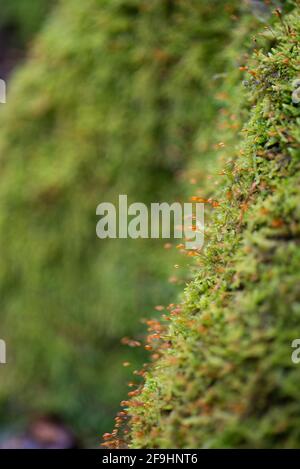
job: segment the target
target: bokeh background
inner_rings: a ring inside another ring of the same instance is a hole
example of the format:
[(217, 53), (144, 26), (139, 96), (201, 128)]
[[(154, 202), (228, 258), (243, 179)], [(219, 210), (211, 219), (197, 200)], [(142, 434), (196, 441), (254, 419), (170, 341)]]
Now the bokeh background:
[[(146, 359), (143, 349), (125, 347), (120, 343), (123, 336), (139, 339), (145, 331), (141, 318), (155, 316), (154, 306), (175, 300), (187, 277), (185, 268), (174, 270), (174, 264), (183, 265), (176, 248), (164, 249), (164, 240), (100, 240), (96, 238), (96, 206), (103, 201), (117, 202), (119, 194), (128, 194), (129, 202), (142, 202), (186, 200), (193, 184), (200, 183), (203, 165), (214, 165), (214, 153), (209, 151), (207, 130), (223, 103), (215, 95), (225, 76), (226, 64), (232, 60), (229, 45), (238, 39), (236, 23), (240, 2), (220, 0), (63, 0), (0, 0), (0, 77), (7, 79), (8, 89), (7, 104), (0, 107), (0, 335), (7, 343), (8, 364), (0, 369), (0, 424), (2, 433), (22, 431), (35, 416), (55, 413), (69, 425), (85, 446), (97, 446), (101, 433), (110, 429), (120, 400), (126, 396), (126, 384), (132, 373)], [(255, 14), (266, 14), (253, 4)], [(131, 367), (123, 367), (122, 362), (131, 362)]]

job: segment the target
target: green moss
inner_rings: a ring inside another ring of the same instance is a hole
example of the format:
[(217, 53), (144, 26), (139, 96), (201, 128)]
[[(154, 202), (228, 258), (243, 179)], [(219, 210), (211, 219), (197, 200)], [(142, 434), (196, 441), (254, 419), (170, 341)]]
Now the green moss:
[[(224, 180), (212, 194), (219, 204), (209, 216), (204, 250), (195, 262), (193, 279), (186, 288), (179, 312), (173, 316), (158, 348), (161, 358), (149, 368), (141, 393), (128, 404), (131, 421), (131, 447), (189, 448), (268, 447), (300, 447), (300, 433), (299, 370), (291, 360), (291, 341), (300, 336), (299, 245), (300, 221), (300, 163), (299, 140), (300, 107), (292, 103), (293, 80), (299, 76), (299, 47), (300, 25), (299, 6), (292, 14), (280, 20), (275, 28), (262, 33), (271, 38), (271, 50), (266, 47), (244, 61), (250, 72), (244, 72), (249, 92), (241, 91), (242, 85), (237, 84), (235, 71), (228, 78), (228, 100), (218, 121), (224, 131), (220, 134), (227, 145), (222, 151), (219, 166)], [(238, 133), (232, 123), (244, 122), (242, 133)]]
[(12, 0), (7, 2), (2, 2), (1, 6), (0, 27), (3, 28), (12, 28), (15, 34), (15, 42), (23, 44), (29, 40), (40, 28), (51, 7), (56, 3), (56, 0), (53, 1), (49, 0), (30, 0), (30, 3), (26, 0)]
[(7, 105), (1, 107), (0, 142), (1, 161), (0, 212), (0, 241), (2, 248), (0, 271), (1, 334), (7, 342), (10, 365), (1, 371), (0, 399), (2, 420), (13, 420), (49, 410), (59, 412), (84, 434), (93, 435), (105, 429), (125, 388), (128, 371), (121, 372), (121, 363), (133, 355), (117, 344), (121, 336), (140, 333), (139, 317), (158, 303), (167, 301), (176, 294), (176, 288), (165, 283), (174, 254), (161, 256), (161, 244), (157, 242), (120, 240), (98, 241), (95, 234), (97, 205), (104, 201), (117, 201), (118, 194), (128, 194), (130, 201), (173, 201), (184, 192), (179, 185), (181, 173), (197, 151), (199, 124), (205, 129), (220, 104), (210, 100), (210, 76), (223, 70), (226, 58), (220, 45), (230, 43), (235, 2), (220, 1), (200, 2), (196, 0), (170, 2), (166, 0), (65, 0), (54, 12), (34, 46), (27, 63), (15, 76), (10, 85)]

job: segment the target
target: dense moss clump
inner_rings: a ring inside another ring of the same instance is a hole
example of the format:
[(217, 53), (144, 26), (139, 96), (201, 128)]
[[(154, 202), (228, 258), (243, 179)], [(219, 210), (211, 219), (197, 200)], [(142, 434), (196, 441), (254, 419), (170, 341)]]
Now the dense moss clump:
[(25, 418), (33, 412), (58, 411), (84, 433), (95, 433), (105, 428), (123, 391), (122, 385), (128, 372), (121, 372), (120, 363), (131, 355), (117, 344), (121, 336), (139, 333), (140, 327), (138, 317), (159, 302), (169, 300), (176, 291), (176, 286), (162, 283), (167, 277), (173, 253), (162, 256), (160, 242), (120, 240), (98, 241), (95, 234), (97, 205), (105, 200), (117, 202), (119, 194), (128, 194), (130, 202), (173, 201), (183, 193), (179, 185), (180, 175), (198, 149), (199, 124), (203, 133), (220, 103), (210, 100), (211, 77), (224, 69), (223, 49), (231, 40), (232, 26), (236, 21), (235, 1), (106, 0), (63, 0), (54, 12), (34, 46), (27, 63), (15, 76), (9, 86), (8, 105), (1, 107), (0, 141), (1, 163), (0, 206), (0, 240), (2, 248), (0, 271), (1, 336), (6, 339), (10, 364), (0, 372), (0, 402), (2, 419)]
[[(278, 25), (260, 31), (270, 39), (263, 49), (257, 46), (261, 33), (254, 39), (255, 49), (252, 58), (242, 57), (239, 83), (230, 74), (221, 98), (225, 102), (220, 117), (215, 123), (222, 137), (219, 171), (213, 170), (219, 187), (212, 192), (215, 202), (207, 227), (205, 248), (195, 260), (194, 280), (187, 286), (182, 303), (170, 308), (169, 324), (149, 322), (151, 333), (149, 340), (159, 358), (145, 374), (145, 384), (131, 393), (132, 399), (123, 403), (130, 416), (130, 446), (135, 447), (198, 448), (257, 447), (300, 447), (300, 431), (299, 368), (291, 360), (291, 342), (300, 336), (300, 250), (299, 246), (300, 226), (300, 107), (292, 98), (294, 80), (299, 78), (300, 26), (299, 6), (296, 2), (294, 11), (285, 17), (277, 10)], [(126, 411), (119, 415), (115, 436), (122, 421), (127, 416)], [(122, 444), (119, 439), (110, 441), (111, 435), (105, 435), (111, 446)], [(238, 133), (239, 123), (243, 123), (242, 131)]]

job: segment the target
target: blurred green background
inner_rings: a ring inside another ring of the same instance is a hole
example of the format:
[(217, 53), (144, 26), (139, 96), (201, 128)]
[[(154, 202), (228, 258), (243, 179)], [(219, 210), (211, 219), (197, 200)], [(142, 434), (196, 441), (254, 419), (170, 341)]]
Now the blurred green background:
[[(180, 286), (166, 280), (174, 274), (173, 264), (183, 262), (174, 249), (163, 250), (164, 241), (136, 240), (99, 241), (96, 236), (96, 206), (103, 201), (117, 202), (119, 194), (128, 194), (129, 202), (175, 201), (186, 197), (187, 189), (184, 174), (205, 148), (205, 135), (221, 103), (213, 98), (230, 55), (222, 53), (232, 39), (238, 1), (217, 0), (71, 0), (53, 1), (1, 0), (0, 35), (1, 39), (0, 76), (8, 79), (8, 103), (0, 108), (0, 237), (1, 252), (0, 273), (0, 336), (7, 341), (8, 364), (0, 369), (0, 414), (2, 427), (22, 426), (35, 414), (54, 412), (62, 416), (86, 445), (96, 445), (102, 432), (110, 429), (120, 400), (126, 396), (126, 382), (144, 359), (144, 351), (130, 350), (119, 344), (123, 335), (139, 338), (144, 330), (140, 318), (154, 314), (153, 307), (175, 299)], [(121, 367), (123, 361), (131, 361), (132, 368)], [(177, 274), (181, 285), (185, 274)]]

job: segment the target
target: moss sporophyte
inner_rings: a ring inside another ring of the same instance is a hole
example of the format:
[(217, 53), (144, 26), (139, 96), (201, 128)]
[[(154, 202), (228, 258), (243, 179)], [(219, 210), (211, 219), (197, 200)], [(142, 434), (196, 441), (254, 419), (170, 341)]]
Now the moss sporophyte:
[[(124, 409), (113, 432), (106, 436), (106, 446), (141, 448), (299, 448), (299, 425), (300, 419), (299, 382), (300, 292), (300, 250), (299, 246), (300, 224), (300, 126), (299, 86), (300, 26), (299, 2), (287, 2), (293, 11), (287, 15), (278, 10), (270, 24), (257, 25), (254, 37), (247, 21), (238, 27), (237, 40), (245, 47), (230, 49), (230, 56), (235, 58), (229, 67), (225, 88), (217, 97), (223, 105), (211, 126), (211, 136), (215, 138), (215, 127), (223, 133), (217, 137), (226, 145), (219, 145), (211, 139), (204, 146), (223, 153), (218, 157), (219, 172), (212, 164), (214, 174), (224, 174), (224, 179), (212, 188), (216, 177), (209, 175), (206, 199), (212, 197), (221, 202), (217, 210), (211, 215), (206, 227), (206, 243), (192, 270), (193, 275), (174, 314), (165, 314), (160, 322), (163, 327), (158, 338), (150, 340), (152, 362), (141, 370), (142, 384), (137, 383), (137, 392), (121, 403)], [(240, 123), (241, 133), (231, 122)], [(250, 33), (254, 41), (248, 41)], [(242, 86), (246, 78), (247, 87)]]

